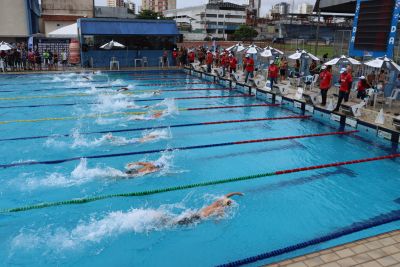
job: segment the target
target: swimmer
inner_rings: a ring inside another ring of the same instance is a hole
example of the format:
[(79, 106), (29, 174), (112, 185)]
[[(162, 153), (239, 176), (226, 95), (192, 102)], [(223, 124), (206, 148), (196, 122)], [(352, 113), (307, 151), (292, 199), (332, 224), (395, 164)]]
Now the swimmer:
[(118, 91), (116, 92), (127, 91), (130, 89), (127, 87), (122, 87), (116, 90)]
[(81, 77), (85, 78), (84, 79), (91, 81), (92, 79), (88, 76), (85, 75)]
[(153, 95), (160, 95), (161, 93), (161, 91), (159, 90), (157, 90), (153, 92)]
[(126, 165), (126, 169), (125, 174), (126, 174), (131, 177), (153, 173), (161, 170), (164, 166), (164, 164), (155, 162), (156, 163), (148, 162), (133, 162)]
[(107, 140), (112, 141), (114, 141), (116, 139), (113, 135), (112, 133), (109, 133), (104, 136)]
[(159, 118), (163, 116), (164, 115), (164, 111), (158, 111), (154, 112), (151, 116), (153, 118)]
[(151, 133), (147, 135), (146, 135), (138, 140), (138, 142), (143, 143), (147, 142), (152, 141), (160, 137), (160, 135), (152, 133)]
[(224, 214), (225, 208), (230, 206), (233, 202), (233, 200), (229, 198), (235, 195), (243, 196), (243, 193), (238, 192), (234, 192), (232, 193), (226, 194), (226, 195), (214, 202), (208, 206), (201, 209), (197, 212), (181, 219), (176, 223), (180, 225), (185, 225), (190, 224), (205, 218), (215, 215), (220, 216)]

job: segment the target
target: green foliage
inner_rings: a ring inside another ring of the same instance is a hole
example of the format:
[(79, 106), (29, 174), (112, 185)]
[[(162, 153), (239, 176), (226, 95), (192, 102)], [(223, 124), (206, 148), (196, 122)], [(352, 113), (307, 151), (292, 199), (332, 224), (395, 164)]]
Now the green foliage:
[(165, 20), (166, 19), (162, 13), (155, 12), (151, 10), (141, 10), (137, 16), (137, 19), (146, 19), (150, 20), (155, 19)]
[(250, 41), (257, 37), (258, 33), (255, 29), (249, 26), (245, 25), (241, 25), (234, 33), (234, 36), (236, 40), (245, 41)]

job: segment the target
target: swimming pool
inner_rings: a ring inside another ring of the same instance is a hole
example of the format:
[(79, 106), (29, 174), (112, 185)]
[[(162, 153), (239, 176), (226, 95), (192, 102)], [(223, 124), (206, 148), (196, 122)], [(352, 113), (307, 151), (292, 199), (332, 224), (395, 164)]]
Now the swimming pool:
[[(389, 159), (281, 174), (277, 171), (376, 157), (398, 153), (392, 144), (346, 127), (342, 128), (313, 116), (301, 114), (285, 106), (271, 105), (231, 88), (178, 71), (149, 72), (97, 72), (93, 74), (65, 74), (9, 75), (0, 77), (1, 147), (1, 193), (0, 261), (3, 265), (38, 266), (215, 266), (281, 249), (387, 218), (397, 218), (399, 211), (400, 159)], [(304, 248), (300, 246), (288, 253), (271, 253), (276, 257), (260, 257), (249, 265), (256, 266), (398, 228), (398, 220), (390, 223), (332, 239)], [(176, 220), (201, 208), (230, 192), (243, 192), (246, 196), (233, 198), (235, 203), (222, 215), (184, 226), (173, 224)], [(162, 166), (161, 171), (133, 179), (125, 178), (124, 167), (128, 162), (151, 161)], [(109, 197), (76, 205), (71, 202), (15, 212), (5, 212), (15, 208), (105, 195)], [(144, 192), (141, 196), (111, 197), (115, 193)], [(225, 179), (270, 173), (260, 178), (250, 177), (238, 181)], [(159, 111), (163, 112), (160, 119), (150, 116)], [(144, 136), (154, 136), (147, 142), (140, 142)], [(130, 90), (117, 92), (123, 86)], [(151, 191), (166, 188), (170, 190)]]

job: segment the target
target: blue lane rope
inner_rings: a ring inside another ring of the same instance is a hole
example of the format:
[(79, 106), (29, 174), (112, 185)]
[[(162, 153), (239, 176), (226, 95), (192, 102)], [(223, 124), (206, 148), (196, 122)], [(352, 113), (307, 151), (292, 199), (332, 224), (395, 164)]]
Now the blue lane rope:
[(325, 242), (368, 229), (400, 220), (400, 210), (395, 210), (393, 211), (376, 216), (368, 220), (357, 222), (349, 226), (325, 235), (303, 242), (292, 245), (260, 254), (246, 258), (231, 262), (219, 265), (216, 267), (232, 267), (241, 266), (256, 262), (262, 260), (264, 260), (292, 252)]
[(140, 151), (135, 151), (120, 153), (105, 154), (86, 156), (81, 156), (62, 159), (57, 160), (35, 161), (18, 162), (14, 163), (5, 164), (1, 164), (0, 168), (7, 168), (20, 166), (35, 165), (46, 165), (57, 164), (74, 161), (80, 160), (82, 158), (92, 159), (103, 158), (108, 158), (126, 156), (138, 155), (155, 153), (166, 152), (177, 150), (186, 150), (207, 148), (214, 147), (218, 147), (235, 145), (266, 142), (286, 140), (307, 138), (328, 136), (337, 135), (346, 135), (354, 133), (359, 131), (354, 130), (352, 131), (332, 132), (313, 134), (293, 136), (278, 137), (248, 140), (244, 140), (231, 142), (218, 143), (202, 145), (180, 147), (163, 149), (159, 149)]
[[(82, 135), (101, 134), (110, 133), (131, 132), (148, 130), (157, 129), (176, 128), (183, 127), (200, 126), (220, 124), (236, 123), (265, 121), (293, 119), (308, 119), (312, 116), (308, 115), (302, 115), (300, 116), (286, 116), (282, 117), (260, 118), (254, 118), (242, 120), (227, 120), (221, 121), (203, 122), (182, 124), (170, 125), (157, 126), (149, 127), (133, 128), (112, 130), (107, 130), (79, 133)], [(36, 136), (20, 137), (8, 138), (0, 139), (0, 142), (9, 141), (27, 140), (34, 139), (40, 139), (54, 137), (68, 137), (72, 134), (59, 134), (57, 135), (48, 135)]]

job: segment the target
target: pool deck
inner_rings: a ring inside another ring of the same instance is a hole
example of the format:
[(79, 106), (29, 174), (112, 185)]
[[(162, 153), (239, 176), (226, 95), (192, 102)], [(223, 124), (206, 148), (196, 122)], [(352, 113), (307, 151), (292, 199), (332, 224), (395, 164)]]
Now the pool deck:
[(394, 231), (360, 240), (316, 252), (287, 260), (271, 264), (264, 266), (273, 267), (312, 267), (316, 266), (327, 267), (338, 267), (353, 266), (370, 267), (393, 266), (400, 266), (400, 230)]

